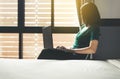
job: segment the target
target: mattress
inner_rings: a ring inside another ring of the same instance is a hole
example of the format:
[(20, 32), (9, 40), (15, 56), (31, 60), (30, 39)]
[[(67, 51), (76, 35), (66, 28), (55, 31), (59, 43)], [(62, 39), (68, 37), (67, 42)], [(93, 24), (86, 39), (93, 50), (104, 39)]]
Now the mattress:
[(89, 60), (39, 60), (21, 59), (22, 60), (16, 59), (0, 59), (0, 79), (120, 79), (120, 69), (107, 61)]

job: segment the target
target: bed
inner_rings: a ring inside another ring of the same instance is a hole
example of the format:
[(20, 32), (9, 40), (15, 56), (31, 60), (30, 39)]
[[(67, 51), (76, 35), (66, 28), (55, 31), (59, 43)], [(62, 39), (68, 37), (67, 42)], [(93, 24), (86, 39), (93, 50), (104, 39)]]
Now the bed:
[[(117, 60), (108, 60), (104, 61), (94, 60), (40, 60), (22, 59), (23, 60), (16, 59), (0, 59), (0, 79), (120, 79), (120, 70), (119, 66), (120, 62), (119, 64), (110, 63), (115, 61)], [(117, 64), (118, 66), (118, 67), (116, 66)], [(119, 60), (118, 61), (119, 63)]]

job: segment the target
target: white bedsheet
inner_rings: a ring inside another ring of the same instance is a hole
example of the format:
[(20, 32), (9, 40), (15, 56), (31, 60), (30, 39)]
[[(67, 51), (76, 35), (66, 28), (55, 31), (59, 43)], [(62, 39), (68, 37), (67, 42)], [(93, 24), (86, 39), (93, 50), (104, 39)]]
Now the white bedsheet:
[(57, 60), (28, 60), (22, 59), (24, 60), (12, 59), (0, 59), (0, 79), (120, 79), (120, 69), (115, 66), (105, 61), (101, 61), (87, 60), (61, 60), (63, 61)]
[(120, 59), (113, 59), (111, 60), (107, 60), (107, 61), (120, 69)]

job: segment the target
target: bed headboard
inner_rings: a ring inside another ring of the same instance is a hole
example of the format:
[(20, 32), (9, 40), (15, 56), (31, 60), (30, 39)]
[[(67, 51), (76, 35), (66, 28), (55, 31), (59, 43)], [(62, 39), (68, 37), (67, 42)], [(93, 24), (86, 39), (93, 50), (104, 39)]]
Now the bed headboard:
[(99, 44), (96, 54), (93, 55), (93, 58), (96, 59), (118, 59), (119, 58), (120, 60), (120, 27), (118, 26), (109, 26), (111, 27), (107, 26), (105, 27), (104, 25), (104, 27), (100, 27), (101, 36), (100, 37)]

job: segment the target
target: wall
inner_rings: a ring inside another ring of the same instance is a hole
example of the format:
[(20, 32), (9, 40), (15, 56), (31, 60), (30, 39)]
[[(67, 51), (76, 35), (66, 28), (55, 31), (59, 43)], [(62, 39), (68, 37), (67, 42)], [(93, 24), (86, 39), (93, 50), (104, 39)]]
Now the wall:
[(120, 0), (95, 0), (95, 2), (100, 12), (101, 16), (101, 18), (120, 18)]
[(102, 26), (104, 27), (100, 27), (101, 37), (100, 35), (99, 45), (96, 53), (93, 58), (96, 59), (120, 59), (120, 27), (118, 26), (108, 27), (110, 26)]

